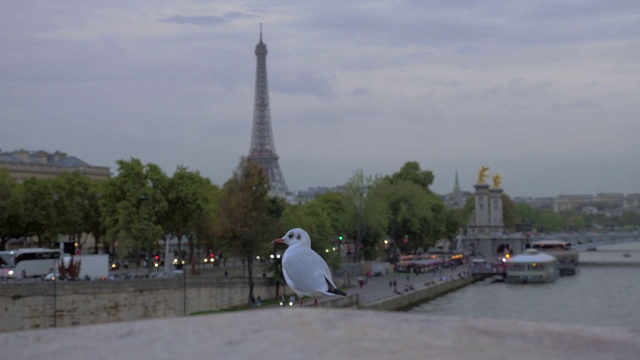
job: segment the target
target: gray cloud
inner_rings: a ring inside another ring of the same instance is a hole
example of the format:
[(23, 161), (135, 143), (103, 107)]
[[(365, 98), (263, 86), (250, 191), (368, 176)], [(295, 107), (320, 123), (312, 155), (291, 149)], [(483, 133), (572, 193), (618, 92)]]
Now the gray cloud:
[[(405, 161), (416, 160), (436, 174), (435, 192), (450, 192), (455, 171), (460, 171), (462, 187), (470, 190), (478, 167), (487, 164), (506, 175), (504, 185), (510, 195), (554, 195), (559, 193), (640, 192), (640, 146), (637, 126), (640, 33), (635, 2), (595, 1), (565, 3), (532, 1), (409, 1), (394, 4), (333, 1), (318, 3), (287, 0), (234, 2), (228, 1), (141, 2), (88, 0), (76, 3), (42, 1), (37, 3), (5, 2), (0, 13), (0, 23), (7, 25), (0, 34), (0, 140), (3, 150), (18, 148), (60, 150), (97, 165), (113, 166), (116, 159), (134, 157), (159, 164), (169, 173), (180, 163), (200, 171), (219, 185), (228, 179), (240, 156), (248, 151), (251, 129), (258, 23), (264, 22), (264, 38), (269, 48), (268, 69), (273, 129), (280, 162), (291, 190), (344, 183), (355, 169), (382, 174), (397, 171)], [(533, 171), (548, 165), (554, 173), (543, 177)]]
[(339, 96), (333, 92), (331, 84), (332, 80), (330, 77), (324, 77), (318, 74), (315, 74), (309, 71), (294, 74), (286, 73), (282, 73), (277, 82), (271, 82), (272, 86), (272, 90), (289, 94), (304, 95), (312, 95), (321, 98), (330, 99), (335, 99)]
[(240, 12), (229, 12), (221, 16), (205, 15), (190, 16), (176, 15), (162, 19), (159, 21), (170, 23), (193, 25), (204, 26), (212, 26), (224, 24), (237, 19), (246, 19), (255, 18), (254, 15), (245, 14)]

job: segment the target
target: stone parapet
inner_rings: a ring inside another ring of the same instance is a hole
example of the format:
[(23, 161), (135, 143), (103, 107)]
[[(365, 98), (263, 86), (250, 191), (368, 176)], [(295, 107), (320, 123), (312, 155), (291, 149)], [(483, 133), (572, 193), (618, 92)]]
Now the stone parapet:
[(168, 319), (160, 319), (0, 334), (0, 343), (3, 358), (27, 360), (34, 359), (66, 360), (71, 359), (194, 359), (203, 357), (229, 360), (240, 359), (370, 359), (472, 359), (477, 360), (516, 359), (520, 360), (559, 359), (567, 360), (636, 359), (640, 353), (640, 335), (624, 329), (556, 324), (535, 323), (522, 321), (433, 316), (413, 313), (288, 307)]
[[(220, 310), (248, 303), (249, 284), (246, 278), (179, 277), (175, 278), (116, 281), (91, 281), (59, 282), (54, 286), (53, 282), (25, 284), (0, 284), (0, 332), (56, 327), (60, 327), (153, 318), (174, 317), (200, 312)], [(275, 286), (269, 283), (268, 279), (254, 279), (254, 296), (260, 295), (263, 299), (275, 298)], [(287, 288), (288, 295), (293, 293)]]

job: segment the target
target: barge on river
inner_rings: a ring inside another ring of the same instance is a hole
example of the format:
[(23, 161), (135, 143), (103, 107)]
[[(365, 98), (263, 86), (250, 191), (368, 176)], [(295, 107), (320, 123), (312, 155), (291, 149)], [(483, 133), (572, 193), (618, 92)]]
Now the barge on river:
[(514, 256), (506, 262), (506, 273), (505, 282), (510, 283), (543, 283), (555, 281), (559, 277), (558, 262), (555, 257), (539, 251), (536, 249), (527, 249), (522, 253)]
[(545, 239), (547, 240), (536, 241), (531, 244), (532, 248), (552, 256), (556, 258), (558, 263), (559, 276), (575, 275), (577, 271), (578, 261), (579, 258), (578, 251), (571, 249), (569, 242), (551, 239)]

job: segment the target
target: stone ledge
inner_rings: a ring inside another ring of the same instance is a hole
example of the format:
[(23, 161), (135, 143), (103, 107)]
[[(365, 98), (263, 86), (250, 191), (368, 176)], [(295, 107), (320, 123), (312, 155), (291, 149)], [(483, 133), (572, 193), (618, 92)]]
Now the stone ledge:
[(3, 359), (155, 359), (188, 359), (205, 358), (228, 359), (402, 359), (581, 359), (634, 359), (640, 354), (640, 335), (621, 328), (611, 328), (537, 323), (518, 321), (431, 316), (411, 313), (352, 310), (333, 310), (318, 308), (277, 308), (261, 310), (167, 319), (161, 319), (9, 333), (0, 334), (0, 344)]

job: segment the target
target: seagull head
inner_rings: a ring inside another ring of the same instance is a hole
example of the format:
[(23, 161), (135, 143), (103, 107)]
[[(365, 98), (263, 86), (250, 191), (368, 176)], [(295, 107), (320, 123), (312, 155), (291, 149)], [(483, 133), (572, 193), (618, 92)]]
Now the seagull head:
[(306, 231), (300, 228), (296, 228), (288, 231), (282, 238), (276, 239), (272, 241), (273, 244), (280, 243), (284, 243), (290, 246), (299, 244), (303, 244), (309, 247), (311, 246), (310, 238)]

